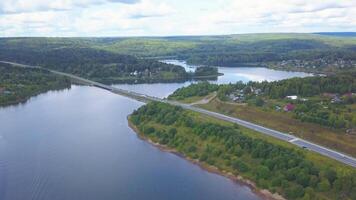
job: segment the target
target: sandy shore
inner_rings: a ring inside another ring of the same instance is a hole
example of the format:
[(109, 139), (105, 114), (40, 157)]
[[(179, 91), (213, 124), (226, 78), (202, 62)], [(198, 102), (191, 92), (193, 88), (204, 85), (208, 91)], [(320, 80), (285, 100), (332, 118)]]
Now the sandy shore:
[(143, 140), (148, 142), (154, 146), (165, 152), (169, 152), (174, 154), (191, 162), (197, 165), (203, 169), (212, 173), (214, 173), (228, 178), (237, 183), (247, 186), (256, 194), (264, 199), (269, 200), (285, 200), (285, 198), (278, 194), (274, 193), (274, 194), (269, 191), (265, 189), (259, 189), (253, 181), (244, 178), (240, 176), (237, 176), (229, 172), (222, 170), (218, 169), (217, 167), (200, 162), (199, 160), (188, 157), (172, 148), (167, 147), (166, 145), (162, 145), (158, 143), (153, 142), (150, 138), (145, 137), (144, 135), (140, 134), (140, 132), (130, 121), (128, 116), (128, 123), (129, 127), (133, 129), (136, 133), (139, 138)]

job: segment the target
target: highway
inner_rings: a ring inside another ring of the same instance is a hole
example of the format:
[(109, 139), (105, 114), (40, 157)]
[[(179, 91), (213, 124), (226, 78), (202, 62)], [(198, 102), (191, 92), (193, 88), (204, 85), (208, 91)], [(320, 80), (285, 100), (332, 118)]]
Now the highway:
[(44, 68), (37, 66), (32, 66), (15, 63), (11, 62), (1, 61), (0, 62), (10, 64), (16, 66), (30, 68), (35, 68), (47, 70), (55, 74), (56, 74), (68, 77), (73, 80), (92, 86), (107, 90), (114, 93), (141, 101), (146, 102), (150, 101), (154, 101), (166, 103), (173, 105), (179, 106), (185, 109), (197, 112), (219, 119), (237, 124), (256, 131), (263, 134), (285, 141), (295, 145), (301, 148), (315, 152), (345, 164), (356, 168), (356, 159), (351, 156), (338, 152), (328, 148), (324, 147), (289, 134), (274, 130), (246, 121), (236, 118), (225, 115), (200, 108), (191, 105), (159, 98), (151, 96), (117, 88), (86, 79), (70, 74)]

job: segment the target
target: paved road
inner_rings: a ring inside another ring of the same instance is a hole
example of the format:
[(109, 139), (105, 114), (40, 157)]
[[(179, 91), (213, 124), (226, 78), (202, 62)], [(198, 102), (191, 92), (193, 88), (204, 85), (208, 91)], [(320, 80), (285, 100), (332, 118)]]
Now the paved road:
[[(104, 89), (114, 93), (132, 98), (137, 100), (146, 102), (149, 101), (155, 101), (167, 103), (174, 105), (179, 106), (183, 108), (204, 114), (240, 125), (251, 129), (256, 131), (290, 143), (305, 149), (307, 149), (341, 162), (345, 164), (356, 168), (356, 159), (352, 157), (336, 151), (327, 148), (307, 141), (292, 135), (278, 131), (267, 128), (253, 123), (236, 118), (210, 111), (187, 104), (182, 103), (159, 98), (126, 90), (121, 89), (103, 84), (79, 77), (74, 75), (56, 71), (52, 70), (47, 70), (56, 74), (68, 77), (70, 78), (86, 84)], [(30, 68), (37, 68), (44, 69), (37, 66), (32, 66), (9, 62), (1, 61), (0, 62), (5, 63), (11, 64), (16, 66)]]

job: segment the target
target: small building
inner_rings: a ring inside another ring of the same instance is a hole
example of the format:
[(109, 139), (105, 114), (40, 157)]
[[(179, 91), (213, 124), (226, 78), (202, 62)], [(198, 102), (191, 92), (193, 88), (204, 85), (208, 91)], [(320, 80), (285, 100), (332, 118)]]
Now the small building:
[(343, 101), (338, 97), (340, 96), (336, 96), (331, 99), (331, 103), (339, 103)]
[(334, 93), (323, 93), (324, 98), (325, 97), (333, 98), (338, 95)]
[(287, 99), (295, 100), (299, 98), (297, 97), (299, 96), (293, 95), (289, 96), (286, 96)]
[(255, 95), (258, 95), (262, 93), (262, 90), (260, 89), (255, 89), (254, 92)]
[(293, 104), (289, 103), (285, 105), (283, 109), (284, 111), (289, 112), (294, 110), (295, 108), (295, 106)]

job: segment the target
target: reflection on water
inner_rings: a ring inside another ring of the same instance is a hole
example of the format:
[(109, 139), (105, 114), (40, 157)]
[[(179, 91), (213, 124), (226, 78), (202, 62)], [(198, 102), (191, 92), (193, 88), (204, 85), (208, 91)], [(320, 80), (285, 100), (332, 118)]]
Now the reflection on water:
[[(207, 172), (177, 156), (164, 152), (137, 138), (136, 134), (128, 127), (126, 116), (143, 104), (97, 88), (72, 85), (72, 89), (46, 93), (30, 99), (27, 103), (20, 105), (0, 108), (0, 200), (22, 200), (26, 199), (41, 200), (96, 200), (100, 199), (111, 200), (138, 200), (142, 199), (169, 200), (181, 199), (228, 200), (238, 199), (251, 200), (261, 199), (245, 186), (235, 183), (224, 177)], [(214, 83), (223, 83), (245, 81), (277, 80), (297, 76), (304, 76), (308, 74), (301, 73), (276, 71), (263, 68), (229, 68), (219, 67), (219, 71), (225, 74)], [(131, 85), (125, 84), (116, 86), (122, 88), (160, 97), (165, 97), (181, 86), (188, 86), (191, 82), (179, 83), (143, 84)]]
[(167, 200), (196, 199), (217, 200), (222, 199), (226, 200), (241, 199), (252, 200), (261, 199), (245, 186), (235, 183), (224, 177), (204, 171), (197, 166), (173, 154), (164, 152), (137, 138), (136, 134), (128, 127), (126, 118), (133, 110), (138, 108), (142, 103), (97, 88), (80, 86), (74, 86), (69, 90), (46, 93), (33, 98), (24, 105), (0, 108), (0, 200), (24, 200), (28, 199), (39, 200), (137, 200), (144, 199)]
[[(210, 81), (208, 82), (219, 84), (223, 84), (234, 83), (238, 81), (248, 82), (249, 81), (272, 81), (285, 79), (295, 77), (304, 77), (312, 75), (307, 73), (301, 72), (293, 72), (281, 71), (258, 67), (238, 67), (234, 68), (230, 67), (218, 67), (219, 72), (225, 74), (218, 77), (217, 81)], [(187, 86), (192, 83), (197, 81), (189, 81), (182, 83), (166, 83), (144, 84), (120, 84), (115, 86), (120, 88), (142, 93), (145, 94), (158, 97), (166, 97), (180, 87)], [(167, 61), (161, 61), (172, 64), (181, 65), (187, 69), (195, 69), (197, 66), (191, 66), (192, 68), (184, 61), (174, 60), (169, 60)]]

